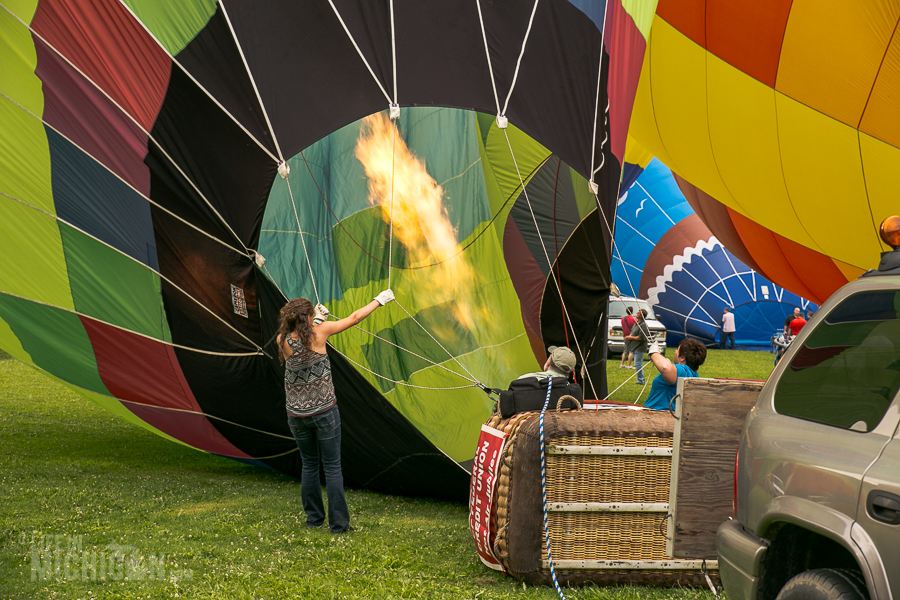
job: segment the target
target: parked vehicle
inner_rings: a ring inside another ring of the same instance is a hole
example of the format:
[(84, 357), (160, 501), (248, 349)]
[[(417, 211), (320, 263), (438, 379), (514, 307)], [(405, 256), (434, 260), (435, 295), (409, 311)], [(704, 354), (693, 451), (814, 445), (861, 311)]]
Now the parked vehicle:
[(622, 353), (624, 349), (624, 339), (621, 320), (626, 314), (626, 309), (630, 306), (635, 314), (641, 309), (647, 310), (646, 322), (650, 331), (655, 337), (660, 346), (661, 353), (665, 354), (666, 347), (665, 343), (666, 327), (657, 319), (652, 307), (647, 301), (625, 296), (618, 297), (610, 296), (609, 301), (608, 334), (608, 355)]
[(745, 423), (735, 464), (734, 519), (721, 524), (717, 533), (720, 577), (729, 600), (861, 599), (900, 598), (900, 340), (900, 217), (892, 217), (881, 224), (882, 239), (896, 250), (882, 254), (880, 265), (836, 292), (797, 335), (773, 371)]

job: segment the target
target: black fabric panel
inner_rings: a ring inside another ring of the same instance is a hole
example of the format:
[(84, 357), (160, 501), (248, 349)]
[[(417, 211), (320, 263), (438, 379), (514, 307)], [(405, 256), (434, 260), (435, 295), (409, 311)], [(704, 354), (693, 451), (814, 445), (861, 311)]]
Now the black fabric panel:
[[(222, 245), (154, 206), (152, 213), (160, 272), (162, 276), (162, 295), (173, 342), (188, 347), (217, 352), (254, 352), (260, 336), (259, 322), (256, 306), (255, 273), (250, 259)], [(248, 310), (248, 317), (236, 314), (232, 300), (231, 284), (243, 290)]]
[(217, 5), (217, 10), (205, 27), (176, 57), (177, 61), (233, 116), (261, 143), (276, 157), (277, 152), (251, 81), (220, 6)]
[[(549, 275), (550, 264), (546, 261), (555, 262), (558, 253), (581, 220), (575, 200), (572, 179), (569, 173), (569, 167), (553, 155), (526, 184), (527, 200), (525, 193), (520, 193), (510, 213), (527, 246), (535, 261), (545, 276)], [(540, 235), (535, 227), (535, 219), (540, 230)]]
[(99, 163), (50, 128), (45, 126), (53, 169), (51, 173), (54, 201), (59, 218), (95, 237), (142, 263), (154, 269), (158, 267), (149, 202)]
[[(300, 474), (295, 442), (287, 424), (282, 383), (265, 356), (220, 356), (194, 352), (176, 347), (175, 352), (182, 370), (201, 409), (212, 418), (208, 419), (227, 440), (241, 450), (270, 466), (295, 476)], [(271, 460), (262, 457), (282, 455)]]
[[(262, 218), (269, 191), (277, 171), (277, 164), (269, 157), (180, 70), (175, 68), (171, 75), (168, 91), (151, 134), (162, 149), (151, 142), (145, 161), (151, 170), (151, 199), (218, 238), (240, 247), (229, 227), (246, 247), (256, 247)], [(172, 160), (188, 178), (179, 173)], [(202, 198), (194, 186), (202, 192)]]
[[(541, 307), (541, 330), (545, 346), (565, 345), (568, 333), (569, 345), (578, 357), (577, 372), (586, 398), (605, 398), (607, 391), (605, 364), (605, 351), (597, 357), (597, 339), (602, 338), (605, 327), (600, 328), (601, 318), (606, 314), (610, 284), (609, 259), (606, 226), (599, 217), (599, 211), (593, 211), (576, 229), (561, 252), (558, 261), (561, 287), (567, 310), (574, 331), (564, 322), (557, 288), (552, 279), (548, 278)], [(582, 362), (576, 346), (575, 338), (588, 363), (590, 382), (580, 380)]]
[[(229, 15), (254, 77), (284, 156), (290, 157), (334, 131), (365, 116), (387, 108), (388, 102), (364, 65), (328, 2), (305, 0), (278, 4), (277, 12), (270, 1), (252, 0), (228, 5)], [(369, 45), (366, 39), (357, 40), (369, 60), (375, 51), (381, 55), (372, 65), (383, 84), (391, 80), (384, 77), (382, 65), (391, 65), (389, 26), (387, 32), (370, 29), (370, 35), (378, 39)], [(386, 3), (359, 0), (352, 11), (341, 1), (340, 11), (346, 22), (359, 23), (365, 14), (375, 23), (384, 22), (385, 17), (375, 18), (369, 9), (385, 12)]]
[[(229, 4), (229, 13), (285, 156), (292, 156), (336, 129), (388, 106), (387, 100), (360, 59), (328, 3), (309, 0), (287, 3), (274, 15), (269, 4), (260, 0)], [(590, 168), (598, 63), (603, 55), (600, 31), (588, 17), (566, 0), (540, 1), (508, 112), (509, 120), (588, 177)], [(441, 106), (471, 109), (492, 115), (497, 111), (476, 4), (454, 0), (395, 0), (394, 5), (399, 102), (404, 106)], [(508, 93), (533, 5), (532, 0), (481, 3), (501, 107)], [(390, 19), (387, 0), (342, 0), (335, 5), (385, 89), (392, 96)], [(599, 148), (609, 130), (601, 115), (596, 141), (598, 165), (600, 161)], [(604, 58), (602, 89), (604, 91), (609, 62)], [(605, 91), (600, 99), (601, 112), (607, 103)], [(260, 39), (269, 40), (267, 44), (251, 43)]]

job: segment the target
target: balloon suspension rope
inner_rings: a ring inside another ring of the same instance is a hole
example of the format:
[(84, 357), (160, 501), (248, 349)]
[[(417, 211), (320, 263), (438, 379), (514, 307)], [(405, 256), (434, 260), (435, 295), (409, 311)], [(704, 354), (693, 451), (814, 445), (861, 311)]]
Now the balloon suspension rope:
[(303, 232), (300, 223), (296, 204), (290, 183), (289, 174), (284, 176), (288, 189), (294, 213), (301, 242), (308, 267), (311, 281), (313, 286), (317, 304), (320, 303), (320, 299), (306, 245), (303, 236)]
[(540, 414), (539, 423), (540, 452), (541, 462), (541, 477), (543, 520), (544, 533), (546, 544), (548, 560), (553, 583), (557, 592), (562, 600), (566, 600), (564, 595), (558, 582), (553, 562), (551, 548), (551, 541), (548, 522), (548, 511), (546, 485), (546, 465), (545, 452), (544, 429), (544, 415), (549, 403), (551, 392), (553, 378), (549, 376), (546, 398)]

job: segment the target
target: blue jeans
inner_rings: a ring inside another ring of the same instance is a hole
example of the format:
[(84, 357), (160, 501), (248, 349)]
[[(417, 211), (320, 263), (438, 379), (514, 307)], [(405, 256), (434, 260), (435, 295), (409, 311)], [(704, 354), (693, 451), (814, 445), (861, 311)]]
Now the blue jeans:
[(341, 436), (340, 417), (337, 404), (332, 409), (312, 417), (296, 417), (288, 414), (288, 424), (297, 443), (302, 461), (301, 484), (301, 495), (303, 508), (307, 516), (306, 524), (310, 527), (318, 527), (324, 523), (325, 516), (320, 479), (320, 459), (324, 471), (326, 492), (328, 503), (328, 521), (332, 533), (341, 533), (349, 528), (349, 511), (344, 495), (341, 465)]
[(643, 365), (644, 352), (638, 351), (634, 351), (633, 355), (634, 357), (634, 364), (637, 374), (637, 383), (643, 385), (645, 382), (644, 374), (642, 369)]
[(722, 345), (723, 349), (728, 349), (729, 345), (728, 343), (730, 340), (730, 347), (732, 350), (735, 349), (735, 336), (734, 332), (722, 332)]

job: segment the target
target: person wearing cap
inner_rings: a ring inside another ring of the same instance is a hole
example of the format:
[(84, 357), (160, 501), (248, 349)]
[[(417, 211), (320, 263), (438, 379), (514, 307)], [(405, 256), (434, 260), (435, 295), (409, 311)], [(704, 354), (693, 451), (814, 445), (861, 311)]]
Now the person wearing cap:
[(522, 379), (532, 377), (539, 379), (545, 379), (548, 377), (559, 377), (567, 379), (574, 370), (576, 365), (576, 358), (574, 352), (567, 347), (550, 346), (548, 349), (548, 357), (542, 371), (529, 373), (520, 376), (516, 379)]

